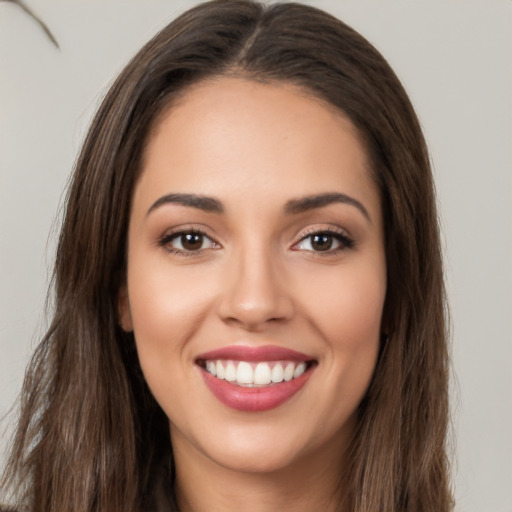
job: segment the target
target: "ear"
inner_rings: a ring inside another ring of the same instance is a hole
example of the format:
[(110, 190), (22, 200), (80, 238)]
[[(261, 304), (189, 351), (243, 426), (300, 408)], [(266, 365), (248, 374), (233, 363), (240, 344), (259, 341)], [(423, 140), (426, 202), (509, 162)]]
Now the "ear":
[(120, 290), (118, 296), (118, 312), (119, 324), (125, 332), (133, 332), (133, 326), (130, 307), (127, 286), (123, 285)]

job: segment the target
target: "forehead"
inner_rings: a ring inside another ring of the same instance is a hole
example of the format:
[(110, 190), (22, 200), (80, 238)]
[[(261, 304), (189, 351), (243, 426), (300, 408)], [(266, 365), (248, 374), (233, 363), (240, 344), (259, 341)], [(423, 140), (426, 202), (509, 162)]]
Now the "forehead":
[(299, 196), (336, 190), (357, 195), (363, 200), (376, 201), (376, 187), (372, 179), (366, 151), (356, 127), (343, 113), (299, 88), (288, 84), (275, 83), (267, 84), (240, 78), (225, 77), (198, 84), (187, 90), (156, 122), (147, 144), (138, 188), (154, 198), (159, 194), (173, 192), (191, 192), (217, 196), (222, 196), (233, 191), (252, 199), (258, 191), (265, 190), (266, 200), (287, 195)]

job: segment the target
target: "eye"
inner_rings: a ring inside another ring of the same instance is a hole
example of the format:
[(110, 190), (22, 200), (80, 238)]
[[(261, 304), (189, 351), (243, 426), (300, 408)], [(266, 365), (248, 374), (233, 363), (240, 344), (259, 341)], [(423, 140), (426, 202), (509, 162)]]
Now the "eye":
[(310, 251), (320, 253), (327, 253), (332, 254), (348, 248), (352, 248), (355, 243), (345, 235), (340, 233), (329, 231), (321, 231), (312, 233), (302, 238), (292, 249), (297, 250)]
[(205, 234), (199, 231), (190, 230), (177, 232), (166, 235), (160, 240), (159, 244), (171, 252), (179, 254), (188, 255), (208, 249), (214, 249), (219, 247), (219, 244), (218, 244)]

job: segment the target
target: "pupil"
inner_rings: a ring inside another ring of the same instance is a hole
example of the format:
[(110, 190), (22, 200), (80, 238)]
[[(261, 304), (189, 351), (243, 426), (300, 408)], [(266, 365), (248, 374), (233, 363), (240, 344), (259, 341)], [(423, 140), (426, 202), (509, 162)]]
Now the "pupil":
[(181, 240), (183, 248), (187, 250), (195, 250), (199, 249), (202, 245), (203, 240), (203, 236), (200, 234), (191, 233), (183, 235)]
[(313, 238), (312, 242), (312, 246), (315, 250), (320, 251), (325, 251), (330, 249), (332, 245), (332, 236), (328, 235), (314, 235)]

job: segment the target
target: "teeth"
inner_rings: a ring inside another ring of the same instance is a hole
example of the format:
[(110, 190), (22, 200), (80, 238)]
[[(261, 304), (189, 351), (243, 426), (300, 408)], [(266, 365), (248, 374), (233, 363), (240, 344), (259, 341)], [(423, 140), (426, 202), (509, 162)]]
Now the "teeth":
[(250, 364), (246, 362), (240, 362), (237, 369), (237, 377), (236, 379), (238, 383), (243, 384), (249, 384), (253, 383), (254, 373), (252, 368)]
[(222, 379), (224, 379), (225, 372), (222, 364), (221, 361), (217, 361), (216, 366), (216, 374), (217, 378)]
[(288, 381), (292, 380), (295, 368), (295, 365), (292, 363), (288, 363), (284, 370), (284, 380), (288, 382)]
[(225, 380), (232, 382), (236, 380), (237, 378), (237, 370), (233, 362), (229, 362), (226, 367), (225, 372)]
[(208, 361), (206, 364), (206, 369), (208, 372), (214, 376), (218, 375), (217, 374), (216, 365), (216, 363), (212, 361)]
[(306, 368), (306, 364), (302, 362), (296, 367), (293, 376), (295, 378), (297, 378), (304, 373)]
[(274, 383), (287, 382), (299, 377), (306, 371), (307, 366), (305, 362), (296, 363), (291, 361), (251, 363), (244, 361), (232, 361), (218, 360), (216, 361), (207, 361), (205, 365), (206, 371), (217, 378), (232, 382), (242, 386), (267, 386)]
[(272, 380), (272, 376), (270, 366), (266, 363), (261, 362), (257, 364), (254, 374), (254, 384), (259, 385), (263, 385), (270, 384)]
[(272, 382), (277, 383), (282, 382), (284, 378), (284, 371), (282, 365), (279, 363), (273, 367), (271, 377)]

